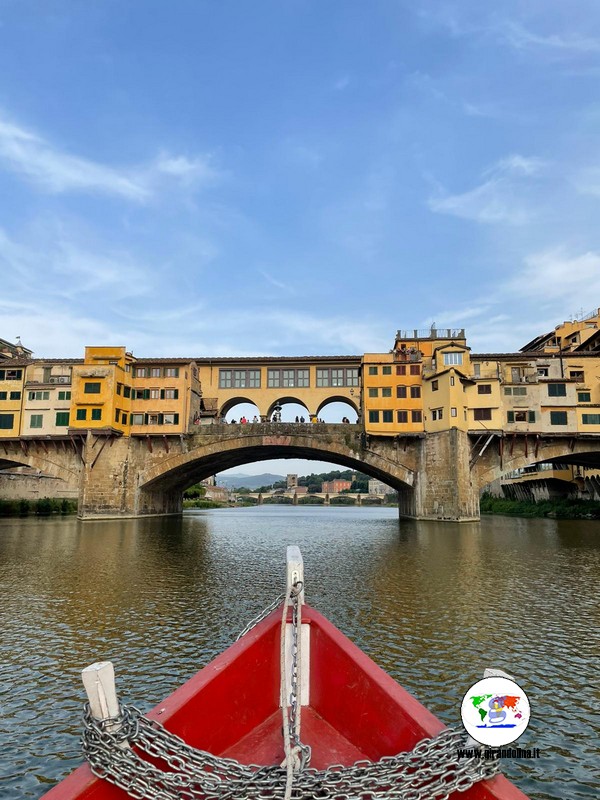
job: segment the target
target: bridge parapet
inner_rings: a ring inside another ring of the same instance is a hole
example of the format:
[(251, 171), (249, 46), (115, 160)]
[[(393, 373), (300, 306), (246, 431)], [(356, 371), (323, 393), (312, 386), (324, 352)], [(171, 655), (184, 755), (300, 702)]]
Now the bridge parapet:
[(252, 433), (295, 433), (302, 432), (306, 434), (318, 434), (326, 431), (330, 433), (350, 430), (354, 432), (366, 430), (361, 422), (353, 423), (317, 423), (307, 422), (303, 423), (287, 422), (266, 422), (230, 423), (215, 421), (214, 423), (201, 425), (192, 425), (189, 430), (189, 434), (211, 434), (219, 436), (227, 432)]

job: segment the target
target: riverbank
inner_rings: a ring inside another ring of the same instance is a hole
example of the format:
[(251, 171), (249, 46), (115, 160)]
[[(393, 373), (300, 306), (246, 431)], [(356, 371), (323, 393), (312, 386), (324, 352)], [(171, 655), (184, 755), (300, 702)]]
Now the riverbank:
[(480, 514), (491, 515), (495, 514), (533, 518), (582, 519), (600, 520), (600, 502), (573, 499), (551, 500), (532, 502), (513, 500), (483, 495), (480, 501)]
[(64, 498), (46, 498), (31, 500), (24, 499), (14, 500), (0, 499), (0, 517), (23, 517), (31, 515), (44, 516), (48, 516), (54, 514), (69, 515), (77, 513), (77, 501)]

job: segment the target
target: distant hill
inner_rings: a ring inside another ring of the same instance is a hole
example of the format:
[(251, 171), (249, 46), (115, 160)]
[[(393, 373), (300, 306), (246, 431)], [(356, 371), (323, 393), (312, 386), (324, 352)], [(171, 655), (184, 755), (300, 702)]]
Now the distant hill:
[(246, 475), (242, 473), (237, 474), (221, 474), (216, 476), (218, 485), (231, 489), (238, 489), (244, 487), (250, 489), (256, 489), (262, 486), (272, 485), (275, 481), (286, 481), (286, 476), (267, 473), (256, 475)]

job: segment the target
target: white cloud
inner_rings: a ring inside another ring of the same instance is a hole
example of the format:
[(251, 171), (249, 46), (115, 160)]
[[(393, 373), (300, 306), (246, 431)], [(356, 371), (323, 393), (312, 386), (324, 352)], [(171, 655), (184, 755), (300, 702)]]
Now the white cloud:
[(180, 180), (186, 185), (201, 184), (206, 185), (214, 182), (221, 177), (221, 173), (219, 173), (211, 166), (211, 156), (200, 156), (190, 159), (184, 156), (173, 156), (163, 151), (155, 162), (154, 167), (158, 173), (170, 176)]
[(41, 138), (20, 127), (0, 119), (0, 160), (4, 162), (5, 166), (18, 174), (22, 174), (45, 190), (51, 192), (87, 190), (119, 195), (138, 201), (147, 199), (148, 191), (141, 182), (106, 166), (62, 152), (51, 145)]
[(25, 245), (12, 239), (0, 228), (0, 267), (4, 276), (4, 299), (8, 299), (8, 291), (19, 292), (26, 284), (28, 296), (37, 297), (41, 307), (47, 306), (48, 297), (58, 297), (70, 300), (84, 299), (85, 295), (108, 296), (114, 301), (146, 293), (152, 281), (151, 275), (146, 267), (135, 262), (129, 253), (116, 251), (100, 252), (82, 244), (79, 235), (69, 234), (57, 224), (30, 232), (31, 242)]
[(600, 168), (593, 167), (582, 171), (574, 178), (573, 182), (578, 192), (596, 197), (600, 197)]
[(526, 257), (523, 270), (510, 281), (507, 287), (508, 292), (517, 290), (521, 297), (536, 299), (538, 306), (549, 305), (561, 310), (562, 316), (574, 313), (581, 307), (586, 309), (592, 297), (597, 306), (600, 295), (600, 252), (591, 250), (577, 255), (570, 255), (562, 248), (543, 251)]
[(146, 167), (117, 169), (63, 151), (36, 134), (0, 116), (0, 163), (7, 169), (24, 177), (46, 192), (55, 193), (82, 191), (120, 196), (133, 201), (142, 202), (148, 200), (155, 192), (158, 179), (168, 177), (186, 185), (210, 184), (214, 182), (220, 174), (210, 165), (210, 156), (198, 156), (192, 159), (182, 156), (174, 156), (165, 152), (160, 154), (155, 162)]
[(531, 221), (535, 215), (535, 210), (525, 197), (523, 178), (531, 178), (538, 175), (546, 164), (541, 159), (513, 154), (499, 161), (482, 174), (488, 179), (476, 187), (466, 192), (452, 195), (438, 192), (438, 196), (430, 197), (428, 203), (430, 209), (437, 213), (443, 213), (483, 223), (505, 223), (515, 225), (523, 225)]
[(292, 285), (286, 283), (272, 276), (270, 273), (263, 269), (260, 269), (259, 272), (265, 279), (271, 285), (280, 290), (293, 293), (294, 289)]
[(574, 34), (557, 34), (541, 35), (526, 28), (518, 22), (506, 21), (501, 26), (502, 37), (512, 46), (518, 49), (542, 49), (564, 54), (579, 54), (600, 52), (600, 39)]

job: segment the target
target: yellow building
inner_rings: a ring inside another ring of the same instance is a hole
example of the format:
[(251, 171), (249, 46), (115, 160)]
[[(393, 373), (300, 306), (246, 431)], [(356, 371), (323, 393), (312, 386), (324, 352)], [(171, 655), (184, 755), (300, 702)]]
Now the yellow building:
[(1, 362), (0, 367), (0, 438), (14, 438), (19, 436), (21, 424), (25, 373), (29, 361), (12, 358)]
[(131, 401), (131, 435), (166, 435), (186, 433), (194, 428), (200, 422), (200, 409), (201, 391), (198, 367), (196, 363), (187, 359), (168, 359), (137, 359), (133, 368), (133, 381)]
[(67, 436), (70, 423), (70, 414), (72, 394), (72, 372), (75, 365), (80, 364), (82, 360), (36, 360), (27, 366), (25, 376), (23, 409), (20, 434), (25, 438), (35, 438), (53, 436)]
[(73, 367), (72, 384), (72, 402), (70, 420), (70, 430), (74, 432), (90, 429), (95, 431), (123, 435), (129, 434), (131, 404), (133, 356), (127, 352), (125, 347), (86, 347), (84, 362)]
[(204, 420), (216, 421), (225, 417), (229, 410), (239, 403), (254, 404), (262, 421), (270, 420), (277, 404), (298, 403), (306, 408), (308, 418), (316, 418), (327, 403), (343, 401), (360, 413), (360, 377), (361, 359), (357, 356), (318, 356), (314, 357), (282, 357), (197, 359), (203, 395), (201, 413)]
[(567, 353), (588, 352), (597, 350), (600, 345), (600, 309), (596, 309), (589, 313), (561, 323), (555, 327), (554, 331), (538, 336), (526, 344), (520, 351), (527, 353), (538, 351), (549, 353)]
[(423, 363), (420, 353), (412, 350), (410, 354), (391, 353), (385, 354), (369, 353), (364, 355), (362, 364), (364, 420), (365, 429), (369, 434), (394, 436), (412, 433), (419, 433), (424, 430), (423, 417), (422, 376)]
[(363, 415), (366, 432), (375, 435), (394, 436), (440, 430), (458, 426), (458, 417), (450, 409), (457, 409), (455, 398), (462, 386), (453, 368), (461, 369), (468, 361), (468, 350), (463, 329), (437, 329), (433, 327), (425, 330), (397, 331), (392, 352), (385, 354), (366, 354), (363, 358)]
[(188, 359), (137, 359), (123, 347), (86, 347), (84, 363), (73, 367), (71, 426), (73, 431), (87, 429), (119, 435), (167, 435), (184, 433), (191, 429), (195, 420), (199, 419), (200, 401), (200, 386), (197, 365)]

